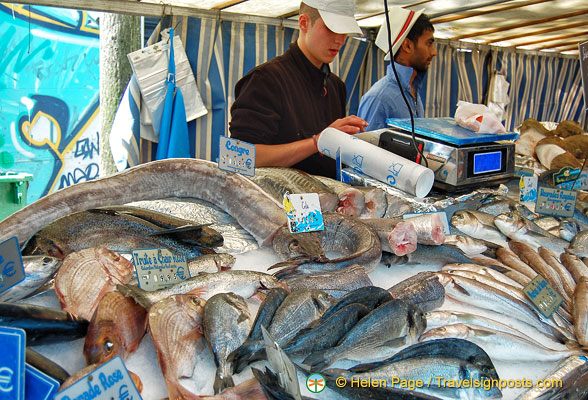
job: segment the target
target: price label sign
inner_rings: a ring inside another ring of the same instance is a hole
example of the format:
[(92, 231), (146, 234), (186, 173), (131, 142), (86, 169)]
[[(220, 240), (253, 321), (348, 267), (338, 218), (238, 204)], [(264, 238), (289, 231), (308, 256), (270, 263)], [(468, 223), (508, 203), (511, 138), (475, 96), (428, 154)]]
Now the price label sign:
[(324, 230), (324, 223), (321, 211), (319, 198), (317, 193), (301, 194), (291, 194), (285, 193), (283, 203), (288, 219), (288, 226), (291, 233), (311, 232)]
[(526, 295), (533, 303), (536, 307), (546, 318), (550, 318), (553, 313), (562, 302), (563, 300), (561, 296), (555, 291), (541, 275), (537, 275), (523, 290)]
[(73, 384), (57, 394), (55, 400), (89, 399), (106, 400), (118, 399), (123, 400), (138, 400), (142, 399), (129, 374), (120, 356), (117, 356), (90, 373), (80, 379)]
[(236, 173), (240, 173), (251, 177), (255, 176), (255, 145), (249, 143), (234, 139), (225, 136), (221, 136), (220, 139), (219, 160), (218, 167), (223, 170)]
[(142, 249), (132, 251), (132, 259), (137, 275), (140, 288), (147, 291), (152, 291), (171, 286), (189, 278), (190, 276), (186, 258), (181, 255), (172, 254), (168, 249)]
[(571, 217), (574, 215), (577, 193), (576, 191), (562, 190), (562, 189), (539, 186), (537, 193), (537, 201), (535, 207), (535, 212), (538, 213), (549, 215), (565, 217)]
[(26, 364), (25, 371), (25, 400), (51, 400), (59, 389), (60, 385), (58, 381), (28, 364)]
[(24, 330), (18, 328), (0, 327), (0, 349), (2, 349), (2, 357), (0, 357), (0, 400), (7, 400), (24, 399), (25, 379), (25, 352), (26, 334)]
[(0, 293), (1, 293), (24, 280), (25, 276), (19, 244), (17, 238), (14, 237), (0, 243)]
[(537, 202), (537, 198), (538, 176), (524, 176), (520, 178), (519, 185), (519, 198), (521, 202)]

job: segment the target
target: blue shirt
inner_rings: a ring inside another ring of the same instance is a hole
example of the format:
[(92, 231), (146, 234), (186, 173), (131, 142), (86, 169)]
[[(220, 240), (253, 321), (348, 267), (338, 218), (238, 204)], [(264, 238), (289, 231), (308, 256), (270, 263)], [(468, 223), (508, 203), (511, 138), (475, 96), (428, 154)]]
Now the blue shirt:
[[(386, 118), (411, 118), (406, 104), (403, 99), (391, 65), (387, 66), (387, 72), (385, 76), (376, 82), (361, 98), (357, 115), (367, 121), (369, 125), (366, 130), (374, 130), (386, 127)], [(412, 94), (410, 80), (413, 74), (414, 68), (395, 63), (398, 74), (407, 99), (412, 108), (414, 117), (424, 117), (424, 108), (420, 97), (419, 92), (425, 72), (418, 72), (413, 82), (417, 96), (416, 102)]]

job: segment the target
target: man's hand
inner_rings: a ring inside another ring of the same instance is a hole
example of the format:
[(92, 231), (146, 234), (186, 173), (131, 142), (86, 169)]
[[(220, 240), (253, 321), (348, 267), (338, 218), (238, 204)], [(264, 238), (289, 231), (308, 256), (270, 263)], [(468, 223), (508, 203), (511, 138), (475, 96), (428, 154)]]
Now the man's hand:
[(335, 128), (348, 134), (355, 134), (359, 132), (364, 132), (365, 130), (364, 128), (368, 126), (368, 123), (360, 117), (353, 115), (352, 115), (336, 120), (329, 126)]

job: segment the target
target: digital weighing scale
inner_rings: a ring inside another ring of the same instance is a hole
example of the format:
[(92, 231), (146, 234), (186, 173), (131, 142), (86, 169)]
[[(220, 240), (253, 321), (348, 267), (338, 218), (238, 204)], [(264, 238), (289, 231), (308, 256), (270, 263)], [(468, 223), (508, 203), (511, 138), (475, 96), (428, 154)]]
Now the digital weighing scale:
[[(454, 191), (486, 185), (503, 183), (511, 179), (514, 175), (514, 159), (515, 149), (514, 140), (518, 139), (519, 135), (511, 132), (500, 134), (479, 134), (461, 127), (457, 124), (453, 118), (415, 118), (415, 136), (417, 144), (428, 162), (428, 167), (434, 171), (435, 175), (434, 187), (447, 191)], [(387, 123), (389, 127), (368, 133), (375, 137), (379, 137), (377, 145), (398, 155), (424, 165), (412, 142), (411, 124), (410, 119), (388, 119)]]

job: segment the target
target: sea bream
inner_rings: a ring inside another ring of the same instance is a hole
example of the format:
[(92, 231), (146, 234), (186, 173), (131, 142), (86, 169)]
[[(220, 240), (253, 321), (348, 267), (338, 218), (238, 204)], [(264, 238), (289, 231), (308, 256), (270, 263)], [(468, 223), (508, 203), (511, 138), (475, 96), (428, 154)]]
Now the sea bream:
[(507, 238), (494, 224), (494, 215), (468, 210), (460, 210), (455, 212), (450, 221), (450, 224), (457, 229), (465, 234), (477, 239), (483, 239), (499, 245), (505, 247), (507, 246)]
[(175, 197), (180, 198), (196, 198), (208, 201), (216, 205), (235, 218), (239, 224), (251, 234), (260, 245), (270, 245), (275, 232), (287, 223), (287, 218), (280, 204), (257, 185), (243, 176), (220, 170), (216, 163), (204, 160), (175, 158), (155, 161), (139, 165), (109, 176), (73, 185), (49, 194), (17, 211), (0, 222), (0, 242), (14, 236), (18, 237), (19, 243), (24, 243), (35, 233), (56, 219), (78, 212), (110, 204), (125, 204), (135, 201)]

